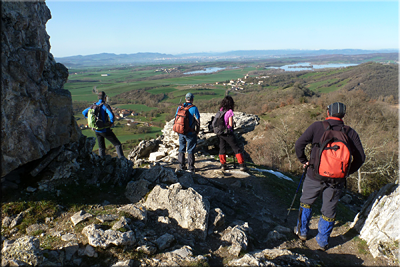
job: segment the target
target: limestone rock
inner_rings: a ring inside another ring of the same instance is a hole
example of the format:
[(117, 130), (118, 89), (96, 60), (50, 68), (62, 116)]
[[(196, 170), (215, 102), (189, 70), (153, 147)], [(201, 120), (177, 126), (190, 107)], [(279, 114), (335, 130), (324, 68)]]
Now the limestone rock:
[(11, 222), (9, 226), (9, 228), (13, 228), (22, 222), (23, 219), (25, 215), (33, 209), (32, 207), (24, 211), (19, 213)]
[(92, 217), (92, 215), (88, 213), (86, 213), (86, 212), (82, 210), (76, 213), (71, 217), (71, 221), (73, 222), (74, 226), (75, 226), (82, 221), (86, 220), (88, 218)]
[(368, 216), (372, 208), (375, 204), (376, 202), (380, 200), (383, 196), (391, 194), (397, 187), (399, 185), (393, 184), (388, 184), (384, 186), (383, 186), (380, 190), (373, 192), (368, 198), (361, 210), (356, 216), (352, 224), (351, 223), (351, 227), (355, 229), (356, 231), (361, 232), (361, 231)]
[(125, 212), (129, 214), (135, 219), (142, 221), (145, 223), (146, 223), (147, 219), (147, 210), (143, 205), (139, 204), (128, 204), (117, 209), (119, 213), (120, 212)]
[(274, 242), (280, 240), (285, 240), (286, 238), (286, 236), (280, 233), (276, 230), (273, 230), (268, 233), (266, 242), (268, 243), (270, 242)]
[(151, 152), (155, 151), (160, 143), (161, 138), (156, 138), (158, 139), (148, 140), (144, 140), (139, 143), (128, 155), (128, 159), (134, 162), (141, 158), (147, 158), (150, 154)]
[(69, 243), (63, 246), (62, 249), (64, 249), (65, 253), (65, 257), (67, 261), (70, 261), (73, 255), (78, 251), (79, 247), (79, 246), (78, 242), (69, 242)]
[(185, 174), (178, 178), (179, 183), (183, 186), (182, 187), (187, 189), (188, 188), (193, 186), (194, 185), (194, 181), (191, 173), (186, 172)]
[(169, 247), (174, 240), (175, 242), (175, 237), (173, 235), (166, 233), (158, 238), (155, 242), (159, 250), (163, 250)]
[(397, 244), (400, 242), (400, 229), (399, 225), (400, 219), (400, 187), (397, 185), (393, 187), (394, 191), (388, 195), (384, 195), (377, 199), (375, 201), (371, 208), (371, 210), (360, 233), (360, 238), (366, 240), (371, 253), (374, 257), (383, 256), (391, 256), (387, 254), (390, 254), (398, 260), (400, 260), (400, 249)]
[(28, 235), (32, 235), (36, 234), (40, 231), (44, 232), (45, 231), (48, 229), (48, 226), (44, 224), (34, 224), (32, 225), (31, 225), (26, 228), (26, 232)]
[(229, 226), (224, 232), (221, 238), (221, 240), (226, 242), (229, 246), (228, 251), (231, 255), (238, 256), (242, 250), (246, 250), (248, 245), (248, 238), (247, 233), (251, 233), (251, 228), (249, 227), (247, 222), (240, 225), (236, 225), (233, 227)]
[(125, 267), (129, 267), (133, 266), (134, 262), (133, 260), (128, 260), (124, 261), (119, 261), (116, 263), (110, 266), (113, 267), (119, 267), (117, 266)]
[(174, 181), (175, 183), (179, 181), (178, 180), (177, 176), (172, 169), (168, 168), (165, 168), (159, 165), (157, 165), (145, 171), (139, 176), (139, 180), (143, 179), (147, 180), (152, 183), (156, 182), (157, 180), (161, 182), (168, 182), (170, 183)]
[(1, 136), (2, 158), (1, 173), (2, 177), (23, 164), (39, 159), (46, 155), (50, 150), (71, 142), (77, 141), (81, 133), (73, 117), (72, 101), (70, 92), (62, 88), (68, 77), (68, 69), (61, 64), (56, 63), (50, 51), (49, 36), (46, 32), (46, 23), (52, 16), (44, 1), (6, 1), (2, 3), (1, 57), (2, 89), (1, 115), (2, 127)]
[(156, 253), (157, 249), (156, 247), (147, 245), (143, 245), (138, 247), (137, 246), (136, 251), (141, 252), (147, 255), (152, 255)]
[(103, 214), (96, 216), (96, 219), (103, 223), (107, 221), (113, 221), (119, 218), (117, 217), (119, 216), (112, 214)]
[(193, 234), (197, 234), (199, 238), (205, 240), (207, 233), (209, 211), (210, 209), (209, 202), (198, 193), (191, 188), (184, 190), (181, 185), (178, 183), (172, 185), (167, 188), (163, 188), (158, 185), (151, 191), (144, 205), (147, 209), (151, 210), (164, 209), (168, 211), (169, 217), (175, 219), (182, 228), (193, 232)]
[(150, 153), (149, 158), (148, 160), (152, 162), (155, 162), (159, 160), (167, 155), (165, 151), (162, 151), (158, 152), (154, 152)]
[(130, 222), (130, 219), (123, 216), (124, 217), (121, 217), (119, 221), (118, 221), (112, 226), (112, 230), (118, 230), (122, 228), (126, 229), (127, 230), (131, 230), (131, 227), (129, 226)]
[(311, 261), (306, 257), (296, 253), (291, 252), (290, 250), (272, 249), (264, 249), (266, 250), (255, 252), (245, 254), (242, 258), (232, 260), (226, 265), (231, 266), (316, 266), (318, 265)]
[(85, 255), (89, 257), (97, 257), (97, 254), (93, 246), (89, 245), (88, 245), (85, 247), (84, 254)]
[(76, 235), (74, 234), (68, 233), (66, 234), (65, 234), (61, 236), (61, 240), (66, 241), (76, 241), (78, 240)]
[(92, 224), (87, 226), (82, 230), (82, 234), (83, 234), (88, 238), (88, 242), (91, 246), (96, 247), (100, 247), (104, 249), (109, 247), (112, 243), (116, 246), (129, 245), (134, 245), (136, 242), (135, 235), (133, 231), (129, 231), (122, 233), (118, 231), (111, 230), (109, 229), (105, 231), (101, 229), (96, 225)]
[(2, 258), (8, 260), (12, 260), (34, 266), (40, 266), (43, 261), (43, 257), (42, 252), (40, 249), (40, 240), (34, 237), (24, 236), (19, 238), (12, 243), (3, 243), (2, 254)]
[(132, 203), (136, 203), (140, 201), (150, 190), (149, 187), (152, 183), (144, 179), (141, 179), (137, 181), (131, 181), (127, 184), (125, 194), (126, 198), (130, 200)]

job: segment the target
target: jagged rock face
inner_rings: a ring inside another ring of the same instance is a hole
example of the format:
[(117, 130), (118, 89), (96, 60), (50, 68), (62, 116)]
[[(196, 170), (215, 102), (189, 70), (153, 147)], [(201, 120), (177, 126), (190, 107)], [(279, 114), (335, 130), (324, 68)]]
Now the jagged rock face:
[[(400, 189), (399, 185), (389, 184), (379, 191), (378, 197), (375, 197), (368, 216), (364, 224), (360, 233), (361, 238), (367, 241), (371, 254), (375, 257), (381, 256), (386, 257), (392, 256), (398, 260), (400, 260), (400, 250), (397, 245), (400, 240), (399, 221), (400, 223)], [(385, 195), (388, 191), (392, 193)]]
[(49, 37), (45, 28), (46, 23), (51, 17), (50, 11), (44, 1), (4, 1), (2, 5), (1, 54), (1, 70), (2, 74), (1, 87), (1, 110), (2, 128), (1, 135), (2, 157), (2, 177), (14, 169), (24, 164), (42, 157), (52, 149), (77, 140), (80, 132), (73, 117), (71, 95), (68, 90), (62, 88), (68, 77), (68, 70), (62, 64), (56, 63), (50, 51)]

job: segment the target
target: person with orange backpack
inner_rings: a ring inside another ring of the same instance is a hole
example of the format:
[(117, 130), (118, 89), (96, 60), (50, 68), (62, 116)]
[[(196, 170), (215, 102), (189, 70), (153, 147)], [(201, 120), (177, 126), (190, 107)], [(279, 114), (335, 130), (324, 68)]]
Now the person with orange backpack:
[[(336, 207), (346, 183), (346, 177), (355, 172), (361, 167), (365, 160), (364, 150), (358, 134), (355, 130), (348, 126), (344, 125), (343, 118), (346, 113), (346, 107), (343, 103), (335, 102), (327, 107), (327, 120), (315, 122), (309, 126), (296, 142), (295, 147), (296, 154), (299, 160), (303, 164), (303, 168), (308, 168), (304, 182), (303, 187), (297, 223), (294, 229), (295, 234), (303, 241), (307, 240), (307, 236), (309, 229), (309, 224), (312, 214), (311, 206), (318, 197), (322, 196), (321, 216), (318, 225), (318, 232), (316, 239), (320, 250), (325, 251), (328, 247), (330, 235), (333, 229), (336, 213)], [(305, 154), (305, 148), (308, 144), (312, 144), (310, 161)]]
[(188, 154), (188, 171), (194, 173), (195, 173), (195, 168), (194, 164), (195, 162), (194, 151), (196, 147), (197, 143), (197, 137), (198, 131), (200, 127), (200, 114), (197, 107), (193, 105), (194, 95), (191, 93), (186, 93), (185, 98), (186, 102), (179, 106), (176, 111), (174, 123), (173, 130), (178, 133), (179, 137), (179, 151), (178, 158), (179, 164), (175, 171), (178, 172), (186, 169), (185, 156), (185, 152), (189, 153)]

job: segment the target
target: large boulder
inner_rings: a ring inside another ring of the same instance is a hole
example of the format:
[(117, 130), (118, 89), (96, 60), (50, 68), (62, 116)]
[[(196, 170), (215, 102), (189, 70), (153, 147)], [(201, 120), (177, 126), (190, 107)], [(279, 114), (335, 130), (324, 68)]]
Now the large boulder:
[(18, 266), (28, 265), (35, 266), (40, 266), (43, 261), (43, 256), (42, 252), (40, 248), (40, 241), (35, 237), (24, 236), (19, 238), (13, 242), (11, 241), (4, 241), (2, 248), (2, 258), (8, 261), (13, 261), (18, 263), (17, 267)]
[(400, 186), (391, 184), (392, 186), (386, 186), (385, 189), (387, 195), (382, 194), (377, 196), (371, 207), (369, 214), (364, 224), (360, 233), (360, 238), (366, 240), (371, 253), (374, 257), (383, 256), (392, 256), (400, 260), (400, 250), (398, 245), (400, 241), (400, 229), (399, 225), (400, 219)]
[(49, 36), (46, 31), (46, 23), (51, 17), (50, 11), (44, 1), (4, 1), (1, 6), (2, 10), (1, 39), (1, 118), (2, 122), (1, 141), (2, 152), (1, 163), (1, 176), (4, 176), (20, 166), (44, 156), (52, 149), (77, 140), (81, 134), (73, 116), (71, 93), (62, 88), (68, 77), (68, 70), (64, 65), (56, 63), (50, 51)]
[(180, 227), (191, 232), (204, 241), (207, 235), (208, 219), (210, 207), (209, 201), (205, 199), (198, 193), (191, 188), (184, 190), (180, 184), (176, 183), (171, 185), (167, 188), (163, 188), (159, 185), (155, 186), (148, 196), (144, 205), (147, 209), (155, 211), (156, 210), (168, 210), (168, 217), (175, 219)]
[(132, 231), (122, 232), (109, 229), (104, 231), (97, 225), (92, 224), (87, 226), (82, 230), (82, 234), (88, 238), (88, 242), (91, 246), (96, 247), (100, 247), (105, 249), (112, 245), (118, 246), (133, 245), (136, 243), (135, 233)]

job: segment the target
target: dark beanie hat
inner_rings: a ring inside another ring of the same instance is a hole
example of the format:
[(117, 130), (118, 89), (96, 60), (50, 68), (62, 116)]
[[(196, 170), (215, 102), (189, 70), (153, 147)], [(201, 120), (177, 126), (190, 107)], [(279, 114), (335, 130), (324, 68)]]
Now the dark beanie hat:
[(106, 97), (106, 93), (103, 91), (102, 91), (98, 93), (98, 98), (100, 99), (104, 99)]
[(346, 107), (343, 103), (337, 102), (335, 102), (327, 107), (329, 112), (329, 115), (334, 117), (343, 118), (346, 112)]

